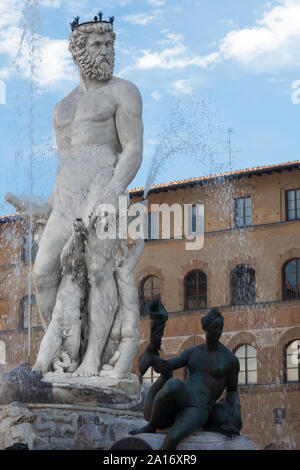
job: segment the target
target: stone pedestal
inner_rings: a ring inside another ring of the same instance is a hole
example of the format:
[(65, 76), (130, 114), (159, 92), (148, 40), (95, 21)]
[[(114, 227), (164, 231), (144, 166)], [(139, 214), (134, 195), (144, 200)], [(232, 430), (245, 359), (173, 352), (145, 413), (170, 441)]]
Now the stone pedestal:
[(52, 385), (49, 383), (41, 381), (42, 377), (41, 373), (36, 371), (32, 371), (26, 367), (21, 366), (2, 374), (0, 381), (0, 404), (8, 404), (12, 402), (17, 401), (24, 403), (29, 402), (52, 403), (53, 399), (52, 390)]
[(62, 374), (52, 373), (48, 373), (41, 381), (52, 385), (52, 394), (54, 403), (64, 403), (81, 405), (96, 406), (120, 409), (131, 409), (137, 406), (141, 400), (140, 393), (140, 386), (138, 378), (135, 374), (129, 374), (125, 379), (120, 379), (101, 377), (74, 377), (70, 374), (66, 373)]
[[(10, 403), (18, 401), (22, 409), (22, 418), (30, 415), (30, 432), (32, 443), (30, 448), (43, 450), (76, 449), (93, 449), (98, 448), (109, 449), (113, 443), (132, 430), (145, 425), (142, 412), (145, 389), (141, 389), (137, 376), (129, 373), (126, 379), (116, 379), (101, 377), (84, 378), (80, 377), (73, 377), (69, 374), (62, 374), (50, 373), (41, 380), (41, 374), (31, 371), (25, 367), (19, 367), (2, 375), (0, 382), (0, 442), (1, 438), (1, 422), (6, 419), (2, 412)], [(16, 423), (12, 421), (10, 425), (14, 428)]]
[(0, 380), (0, 404), (8, 404), (14, 401), (26, 403), (69, 404), (83, 405), (110, 408), (129, 410), (134, 410), (141, 409), (145, 391), (141, 389), (138, 377), (134, 374), (127, 374), (126, 378), (120, 379), (104, 377), (74, 377), (69, 373), (48, 373), (44, 377), (38, 372), (34, 371), (22, 366), (3, 374)]
[[(38, 436), (47, 441), (47, 445), (37, 445), (33, 448), (37, 450), (58, 449), (94, 449), (95, 434), (102, 437), (101, 448), (108, 450), (115, 442), (119, 440), (130, 431), (146, 424), (140, 413), (128, 410), (126, 411), (93, 406), (52, 404), (54, 405), (38, 404), (26, 404), (36, 418), (32, 426), (34, 431)], [(82, 428), (82, 423), (89, 422), (92, 415), (97, 428), (92, 430), (92, 426), (86, 425), (84, 430)], [(90, 448), (88, 443), (89, 439), (91, 442)]]
[[(195, 450), (260, 450), (259, 446), (245, 436), (242, 435), (231, 438), (221, 434), (217, 433), (200, 431), (194, 434), (180, 442), (176, 450), (180, 451)], [(157, 433), (153, 434), (141, 434), (134, 436), (127, 435), (113, 444), (110, 450), (159, 450), (161, 447), (166, 434), (163, 433)]]

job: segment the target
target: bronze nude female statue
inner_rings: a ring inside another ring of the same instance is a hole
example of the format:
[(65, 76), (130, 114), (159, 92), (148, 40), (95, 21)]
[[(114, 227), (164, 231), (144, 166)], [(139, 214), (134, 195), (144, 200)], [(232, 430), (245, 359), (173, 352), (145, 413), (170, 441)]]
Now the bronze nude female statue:
[[(168, 315), (159, 298), (149, 302), (146, 306), (151, 318), (151, 333), (150, 342), (140, 360), (139, 367), (142, 376), (150, 366), (161, 374), (157, 381), (152, 385), (145, 398), (144, 415), (149, 424), (142, 428), (132, 431), (131, 434), (148, 433), (155, 433), (157, 429), (170, 428), (165, 438), (161, 450), (176, 449), (179, 442), (201, 428), (205, 430), (219, 432), (231, 436), (238, 435), (242, 426), (240, 404), (237, 386), (238, 386), (239, 362), (235, 355), (219, 341), (224, 326), (224, 318), (217, 309), (213, 309), (201, 319), (202, 326), (206, 333), (206, 342), (197, 346), (189, 348), (177, 356), (166, 360), (159, 356), (159, 350), (164, 328)], [(182, 367), (187, 367), (187, 379), (183, 381), (172, 377), (173, 371)], [(225, 398), (217, 402), (225, 389), (226, 393)]]

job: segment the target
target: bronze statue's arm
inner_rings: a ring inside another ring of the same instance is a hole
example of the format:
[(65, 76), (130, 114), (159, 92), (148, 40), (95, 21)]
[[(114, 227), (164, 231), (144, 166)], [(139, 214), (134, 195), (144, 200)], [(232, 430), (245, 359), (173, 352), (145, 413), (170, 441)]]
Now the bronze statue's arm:
[(187, 365), (189, 357), (189, 349), (188, 349), (184, 351), (179, 355), (169, 359), (167, 359), (168, 364), (171, 366), (172, 370), (175, 370), (183, 367)]
[(238, 432), (242, 428), (241, 413), (241, 409), (239, 396), (238, 389), (238, 376), (240, 368), (239, 362), (237, 358), (235, 358), (230, 371), (227, 383), (225, 399), (229, 406), (230, 406), (231, 422), (234, 427)]
[(227, 393), (225, 394), (230, 396), (230, 394), (234, 395), (234, 393), (237, 393), (238, 389), (238, 376), (240, 369), (239, 361), (235, 357), (231, 367), (227, 382), (226, 389)]
[(164, 359), (157, 354), (159, 353), (153, 354), (151, 346), (149, 344), (140, 360), (139, 366), (140, 374), (143, 375), (151, 365), (156, 372), (157, 372), (168, 378), (172, 377), (172, 371), (183, 367), (187, 365), (189, 357), (189, 350), (185, 351), (178, 356), (174, 357), (170, 359)]

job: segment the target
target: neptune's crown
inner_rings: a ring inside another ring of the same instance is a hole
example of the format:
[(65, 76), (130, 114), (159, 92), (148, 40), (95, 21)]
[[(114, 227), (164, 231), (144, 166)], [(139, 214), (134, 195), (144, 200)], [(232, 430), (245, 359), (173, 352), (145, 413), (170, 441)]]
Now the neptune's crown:
[(110, 16), (108, 21), (103, 20), (103, 14), (102, 12), (98, 12), (100, 13), (96, 16), (94, 18), (92, 21), (81, 23), (79, 23), (80, 18), (79, 16), (75, 17), (73, 21), (70, 24), (72, 31), (74, 31), (74, 29), (80, 26), (87, 24), (104, 23), (108, 23), (112, 25), (113, 25), (114, 20), (114, 16), (111, 17)]

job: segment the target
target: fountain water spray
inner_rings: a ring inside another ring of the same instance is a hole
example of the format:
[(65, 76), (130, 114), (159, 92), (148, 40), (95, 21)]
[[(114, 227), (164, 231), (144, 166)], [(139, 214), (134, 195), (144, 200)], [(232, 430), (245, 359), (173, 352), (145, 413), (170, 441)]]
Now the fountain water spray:
[[(29, 149), (29, 172), (30, 196), (33, 196), (33, 165), (35, 149), (34, 122), (34, 105), (36, 92), (35, 83), (35, 76), (37, 65), (40, 59), (39, 46), (39, 25), (40, 21), (39, 8), (39, 0), (25, 0), (20, 23), (20, 28), (22, 32), (19, 48), (16, 57), (15, 62), (18, 70), (18, 65), (23, 59), (28, 60), (29, 88), (29, 112), (28, 127)], [(32, 257), (33, 235), (33, 223), (32, 210), (29, 210), (29, 230), (27, 242), (28, 242), (29, 263), (28, 284), (28, 295), (29, 299), (28, 306), (28, 358), (27, 360), (29, 367), (31, 362), (31, 324), (32, 312), (31, 308), (32, 286)]]
[(144, 193), (145, 198), (158, 175), (171, 158), (192, 158), (196, 164), (205, 166), (205, 171), (215, 168), (216, 164), (216, 158), (220, 151), (218, 143), (225, 132), (225, 128), (214, 101), (210, 96), (200, 96), (195, 94), (173, 98), (170, 104), (167, 122), (163, 126), (157, 142), (146, 182)]

